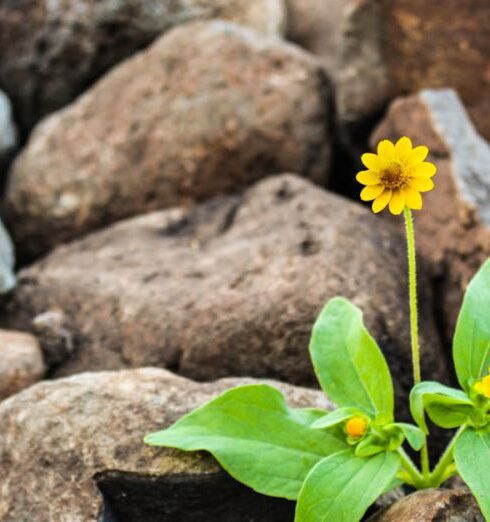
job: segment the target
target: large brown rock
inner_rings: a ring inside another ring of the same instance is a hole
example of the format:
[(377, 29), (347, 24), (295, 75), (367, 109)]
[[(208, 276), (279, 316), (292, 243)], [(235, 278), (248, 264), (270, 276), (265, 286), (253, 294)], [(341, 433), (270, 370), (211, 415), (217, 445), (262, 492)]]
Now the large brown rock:
[(43, 116), (60, 108), (70, 102), (98, 77), (116, 63), (151, 43), (158, 35), (179, 24), (196, 19), (223, 18), (246, 26), (268, 35), (281, 34), (285, 25), (285, 11), (282, 0), (161, 0), (149, 2), (145, 0), (59, 0), (53, 3), (42, 0), (25, 0), (21, 2), (0, 0), (0, 84), (14, 100), (24, 131), (28, 130)]
[(13, 331), (0, 330), (0, 401), (38, 381), (43, 377), (45, 370), (42, 352), (39, 344), (36, 338), (31, 335), (25, 333)]
[(349, 0), (350, 13), (344, 25), (337, 78), (338, 90), (339, 114), (342, 121), (348, 124), (358, 122), (371, 116), (394, 97), (427, 88), (453, 87), (462, 98), (479, 130), (485, 137), (490, 138), (490, 77), (488, 65), (488, 58), (490, 51), (490, 3), (486, 0), (442, 0), (434, 3), (424, 0)]
[(466, 284), (490, 253), (490, 145), (477, 133), (457, 95), (452, 90), (424, 90), (417, 94), (393, 102), (385, 118), (375, 130), (371, 138), (372, 146), (382, 138), (396, 139), (404, 135), (410, 136), (415, 143), (427, 145), (431, 151), (430, 160), (438, 166), (438, 173), (435, 178), (435, 189), (424, 195), (424, 209), (415, 216), (417, 243), (420, 252), (432, 262), (438, 282), (438, 296), (447, 339), (451, 339)]
[(11, 172), (6, 204), (6, 216), (21, 251), (30, 255), (42, 253), (52, 246), (123, 217), (150, 210), (208, 198), (219, 193), (235, 191), (266, 175), (290, 170), (320, 182), (325, 178), (329, 163), (329, 87), (320, 65), (296, 47), (273, 38), (267, 38), (232, 24), (216, 21), (187, 24), (168, 33), (147, 50), (116, 68), (70, 107), (50, 117), (37, 127), (27, 147), (17, 160)]
[[(227, 389), (254, 381), (247, 379), (229, 379), (207, 384), (199, 384), (158, 369), (147, 368), (129, 371), (80, 374), (66, 379), (40, 383), (0, 403), (0, 519), (4, 522), (34, 521), (38, 522), (69, 521), (97, 522), (103, 520), (204, 522), (211, 520), (221, 522), (279, 522), (293, 518), (294, 505), (288, 502), (261, 496), (238, 484), (225, 474), (210, 455), (199, 453), (185, 453), (170, 449), (152, 448), (143, 444), (143, 438), (147, 433), (167, 427), (184, 415)], [(319, 407), (329, 409), (331, 405), (322, 393), (271, 382), (284, 393), (289, 404), (296, 407)], [(104, 493), (105, 507), (100, 491)]]
[(369, 522), (484, 522), (484, 518), (480, 511), (474, 498), (466, 488), (452, 489), (434, 489), (424, 490), (414, 493), (395, 503), (386, 509), (369, 518)]
[[(315, 384), (307, 349), (313, 321), (327, 300), (339, 294), (348, 297), (363, 309), (367, 323), (389, 358), (401, 396), (411, 387), (409, 330), (404, 238), (391, 225), (378, 219), (363, 207), (326, 192), (301, 178), (285, 175), (263, 181), (247, 191), (242, 198), (221, 198), (191, 211), (179, 208), (134, 218), (55, 250), (51, 255), (19, 274), (19, 288), (2, 316), (7, 325), (28, 329), (46, 323), (46, 313), (57, 318), (44, 345), (48, 360), (57, 365), (57, 375), (93, 370), (150, 365), (167, 367), (202, 381), (229, 375), (271, 376), (294, 383)], [(444, 379), (446, 366), (433, 319), (430, 289), (421, 266), (421, 329), (427, 377)], [(73, 339), (73, 349), (67, 349), (67, 339)], [(60, 333), (60, 343), (55, 343), (57, 328)]]

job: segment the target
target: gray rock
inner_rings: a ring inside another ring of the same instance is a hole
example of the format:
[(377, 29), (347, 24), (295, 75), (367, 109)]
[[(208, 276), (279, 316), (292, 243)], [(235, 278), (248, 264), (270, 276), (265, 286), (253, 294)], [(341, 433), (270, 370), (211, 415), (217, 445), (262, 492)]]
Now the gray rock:
[(6, 200), (6, 215), (20, 253), (28, 256), (39, 255), (55, 245), (122, 218), (148, 211), (202, 200), (226, 192), (235, 192), (267, 175), (288, 171), (293, 171), (319, 182), (325, 181), (330, 159), (330, 89), (320, 64), (296, 47), (226, 22), (216, 21), (187, 24), (170, 31), (150, 48), (117, 67), (72, 105), (48, 118), (36, 128), (27, 147), (18, 157), (11, 171)]
[(246, 26), (268, 35), (281, 35), (285, 22), (285, 11), (282, 0), (161, 0), (157, 1), (137, 0), (60, 0), (48, 3), (44, 0), (29, 0), (21, 2), (0, 2), (0, 85), (8, 92), (15, 104), (24, 131), (28, 131), (41, 117), (62, 107), (71, 101), (113, 65), (148, 45), (158, 36), (174, 26), (196, 19), (223, 18)]
[[(3, 321), (12, 328), (34, 330), (40, 337), (48, 359), (58, 375), (94, 370), (150, 365), (166, 367), (201, 381), (231, 375), (269, 376), (297, 384), (316, 384), (307, 350), (313, 321), (327, 300), (341, 294), (353, 300), (365, 313), (366, 322), (389, 359), (400, 398), (405, 398), (411, 385), (405, 242), (402, 235), (364, 208), (325, 191), (298, 177), (286, 175), (267, 179), (247, 191), (242, 198), (221, 198), (193, 209), (178, 208), (149, 214), (122, 222), (57, 250), (19, 275), (19, 288), (2, 314)], [(448, 373), (432, 314), (433, 304), (423, 265), (420, 269), (420, 296), (422, 344), (426, 378), (446, 380)], [(46, 339), (32, 323), (39, 315), (55, 310), (59, 321)], [(66, 338), (73, 338), (73, 351), (67, 359)], [(62, 333), (56, 343), (56, 327)]]
[(410, 136), (415, 143), (427, 145), (431, 151), (430, 160), (438, 166), (438, 173), (435, 177), (435, 189), (424, 195), (424, 210), (416, 214), (415, 222), (418, 248), (423, 255), (432, 262), (434, 271), (437, 276), (440, 297), (439, 301), (447, 340), (451, 340), (465, 287), (469, 280), (490, 254), (490, 145), (477, 133), (457, 95), (451, 89), (424, 90), (417, 94), (393, 101), (385, 118), (375, 130), (371, 138), (372, 147), (382, 138), (396, 139), (404, 135)]
[[(214, 383), (200, 384), (176, 376), (163, 370), (147, 368), (130, 371), (87, 373), (60, 380), (40, 383), (0, 403), (0, 517), (3, 522), (36, 521), (96, 522), (114, 520), (130, 520), (136, 522), (162, 520), (203, 522), (211, 520), (221, 522), (279, 522), (292, 519), (294, 506), (288, 502), (261, 496), (235, 482), (223, 472), (211, 456), (203, 453), (186, 453), (164, 448), (153, 448), (143, 444), (143, 438), (147, 433), (167, 427), (182, 416), (229, 388), (254, 382), (250, 379), (226, 379)], [(298, 407), (314, 406), (329, 409), (331, 405), (322, 393), (271, 382), (284, 393), (290, 405)]]
[(13, 331), (0, 330), (0, 401), (13, 394), (40, 380), (43, 376), (45, 372), (44, 362), (41, 349), (36, 338), (31, 335), (25, 333)]
[(16, 281), (14, 272), (15, 264), (15, 260), (14, 247), (10, 237), (1, 220), (0, 221), (0, 294), (9, 292), (15, 287)]
[(12, 108), (9, 100), (5, 94), (0, 89), (0, 161), (17, 146), (17, 130), (13, 121)]

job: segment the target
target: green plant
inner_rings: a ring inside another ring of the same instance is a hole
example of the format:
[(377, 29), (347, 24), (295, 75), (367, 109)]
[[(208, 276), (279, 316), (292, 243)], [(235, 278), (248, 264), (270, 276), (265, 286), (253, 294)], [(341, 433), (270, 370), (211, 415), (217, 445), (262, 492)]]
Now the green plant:
[[(435, 172), (424, 159), (428, 151), (425, 147), (412, 148), (410, 140), (403, 138), (394, 145), (386, 141), (380, 143), (377, 155), (362, 156), (369, 170), (359, 174), (371, 200), (377, 197), (376, 211), (389, 204), (392, 213), (399, 214), (401, 200), (406, 221), (409, 269), (409, 294), (414, 386), (410, 396), (410, 409), (416, 425), (396, 422), (394, 414), (394, 389), (388, 366), (378, 345), (363, 324), (361, 311), (346, 299), (337, 297), (328, 302), (315, 322), (309, 348), (312, 363), (321, 387), (338, 408), (330, 412), (311, 408), (301, 409), (289, 408), (280, 392), (268, 385), (247, 385), (230, 390), (182, 418), (166, 430), (148, 435), (145, 439), (146, 444), (177, 448), (188, 451), (205, 450), (212, 453), (226, 471), (236, 479), (262, 494), (297, 500), (295, 522), (354, 522), (361, 519), (368, 507), (384, 492), (404, 482), (417, 489), (439, 486), (452, 475), (459, 474), (472, 490), (486, 518), (490, 521), (490, 494), (486, 491), (490, 476), (490, 376), (483, 376), (490, 365), (490, 259), (481, 269), (468, 287), (455, 332), (453, 358), (462, 391), (434, 382), (421, 382), (417, 318), (415, 246), (411, 210), (422, 206), (410, 185), (413, 175), (417, 190), (429, 190), (427, 184), (416, 184), (416, 176), (430, 178)], [(428, 432), (425, 414), (439, 427), (458, 430), (436, 466), (430, 471), (426, 436)], [(405, 443), (421, 453), (421, 469), (417, 467), (402, 447)]]

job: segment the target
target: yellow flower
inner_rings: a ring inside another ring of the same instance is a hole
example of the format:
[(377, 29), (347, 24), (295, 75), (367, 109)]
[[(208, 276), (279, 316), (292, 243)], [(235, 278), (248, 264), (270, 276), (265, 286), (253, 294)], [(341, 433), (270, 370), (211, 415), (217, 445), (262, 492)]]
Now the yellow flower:
[(355, 439), (363, 437), (366, 433), (368, 427), (368, 423), (366, 419), (360, 416), (356, 416), (351, 418), (346, 422), (345, 429), (346, 433), (352, 438)]
[(490, 398), (490, 367), (489, 369), (489, 375), (486, 376), (481, 379), (474, 384), (474, 388), (476, 392), (488, 398)]
[(377, 154), (367, 153), (362, 155), (361, 160), (368, 170), (364, 170), (358, 173), (356, 177), (357, 181), (366, 186), (361, 192), (361, 200), (366, 201), (373, 201), (372, 206), (373, 212), (378, 213), (388, 205), (391, 213), (397, 215), (401, 213), (405, 207), (418, 210), (422, 208), (422, 197), (420, 193), (432, 190), (434, 186), (432, 179), (436, 172), (436, 166), (432, 163), (424, 161), (429, 153), (428, 147), (422, 146), (413, 147), (411, 140), (407, 137), (402, 137), (394, 144), (388, 140), (384, 140), (379, 143), (377, 149)]

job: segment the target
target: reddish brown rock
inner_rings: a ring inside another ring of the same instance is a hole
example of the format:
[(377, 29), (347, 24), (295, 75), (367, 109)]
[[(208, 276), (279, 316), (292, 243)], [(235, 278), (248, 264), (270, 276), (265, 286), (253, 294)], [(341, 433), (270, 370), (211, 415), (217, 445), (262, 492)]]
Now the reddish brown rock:
[(319, 182), (324, 180), (329, 164), (329, 87), (320, 65), (296, 47), (272, 38), (266, 38), (236, 25), (218, 21), (188, 24), (170, 31), (149, 49), (116, 68), (70, 107), (50, 117), (37, 127), (27, 147), (14, 164), (7, 193), (6, 214), (15, 239), (24, 255), (37, 255), (57, 244), (124, 217), (155, 209), (202, 200), (224, 192), (236, 191), (267, 175), (291, 170)]
[(350, 14), (346, 22), (341, 43), (341, 58), (337, 75), (339, 110), (341, 120), (345, 123), (354, 123), (371, 116), (392, 98), (426, 88), (452, 87), (459, 93), (478, 128), (485, 137), (490, 138), (490, 79), (488, 58), (490, 51), (490, 3), (486, 0), (443, 0), (436, 3), (423, 0), (354, 0), (350, 2)]
[(424, 90), (418, 94), (394, 101), (384, 120), (375, 131), (371, 139), (372, 146), (382, 138), (396, 139), (404, 135), (410, 136), (415, 143), (427, 145), (431, 151), (430, 160), (437, 164), (438, 172), (435, 178), (436, 189), (424, 195), (424, 209), (415, 216), (416, 233), (419, 252), (432, 261), (437, 277), (447, 339), (451, 339), (466, 283), (490, 254), (490, 146), (475, 130), (456, 94), (450, 90)]
[(466, 488), (452, 490), (446, 489), (436, 489), (424, 490), (414, 493), (395, 503), (386, 509), (369, 518), (369, 522), (484, 522), (484, 518), (480, 511), (474, 498)]
[[(40, 383), (0, 404), (0, 519), (5, 522), (25, 520), (40, 522), (65, 521), (97, 522), (101, 520), (180, 520), (230, 522), (278, 522), (292, 518), (294, 509), (292, 503), (259, 495), (238, 484), (225, 474), (208, 454), (179, 452), (175, 450), (149, 447), (143, 444), (143, 438), (147, 433), (167, 427), (184, 415), (227, 389), (254, 381), (250, 379), (229, 379), (207, 384), (199, 384), (158, 369), (147, 368), (129, 371), (79, 374), (70, 378)], [(331, 405), (322, 393), (271, 382), (269, 383), (282, 391), (290, 405), (298, 407), (319, 407), (329, 409)], [(105, 506), (98, 487), (104, 492)]]
[(148, 45), (158, 36), (174, 26), (196, 19), (222, 18), (251, 28), (268, 35), (281, 34), (285, 23), (285, 12), (283, 0), (162, 0), (149, 2), (145, 0), (126, 0), (115, 2), (111, 0), (58, 0), (54, 3), (43, 0), (25, 0), (18, 2), (2, 0), (0, 4), (0, 83), (13, 99), (24, 130), (28, 130), (43, 116), (60, 108), (70, 102), (113, 65)]
[(45, 371), (44, 363), (41, 349), (36, 338), (28, 334), (14, 331), (0, 330), (0, 400), (16, 393), (41, 379)]
[(288, 29), (286, 34), (287, 38), (295, 42), (318, 56), (329, 70), (334, 69), (337, 64), (344, 13), (346, 5), (346, 0), (285, 0), (288, 8)]
[[(40, 322), (39, 315), (53, 310), (59, 319), (44, 345), (48, 360), (57, 366), (56, 374), (147, 365), (162, 366), (202, 381), (229, 375), (269, 376), (294, 383), (316, 384), (307, 350), (313, 321), (327, 300), (339, 294), (351, 299), (364, 310), (366, 322), (389, 358), (400, 396), (404, 396), (411, 385), (405, 242), (402, 235), (364, 208), (325, 191), (300, 178), (286, 175), (263, 181), (247, 191), (242, 198), (224, 198), (199, 206), (194, 211), (178, 208), (134, 218), (60, 248), (40, 262), (19, 273), (19, 288), (3, 314), (4, 323), (28, 330)], [(421, 330), (428, 378), (446, 379), (446, 366), (433, 319), (430, 289), (421, 266)], [(58, 344), (52, 336), (58, 327), (63, 333)], [(66, 350), (66, 339), (73, 339), (73, 351)]]

